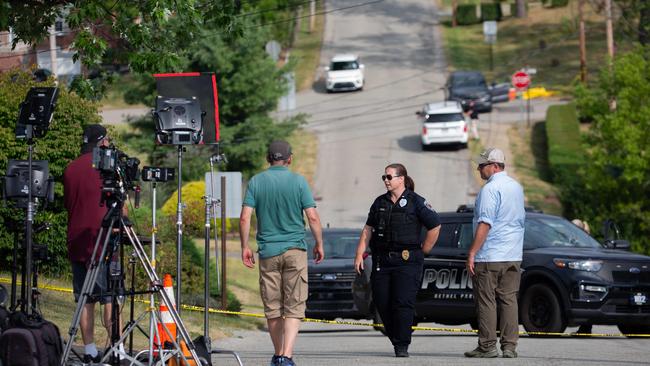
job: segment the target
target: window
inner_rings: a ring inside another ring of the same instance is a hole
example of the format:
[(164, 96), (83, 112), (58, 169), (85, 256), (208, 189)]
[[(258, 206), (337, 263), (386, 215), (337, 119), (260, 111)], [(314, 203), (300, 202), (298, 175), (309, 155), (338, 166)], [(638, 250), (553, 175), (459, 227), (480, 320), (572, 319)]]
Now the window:
[(347, 61), (345, 62), (332, 62), (331, 70), (333, 71), (350, 70), (355, 70), (359, 68), (359, 64), (355, 61)]
[[(342, 232), (323, 232), (323, 245), (326, 257), (326, 258), (331, 259), (342, 258), (351, 259), (355, 258), (357, 245), (359, 240), (359, 234), (355, 232), (354, 233)], [(307, 252), (309, 259), (313, 259), (313, 248), (315, 244), (313, 237), (309, 232), (306, 236)]]
[(458, 247), (464, 249), (470, 249), (473, 239), (473, 227), (472, 223), (462, 223), (459, 232)]
[(448, 113), (446, 114), (430, 114), (426, 115), (426, 122), (454, 122), (463, 121), (464, 119), (463, 115), (460, 113)]

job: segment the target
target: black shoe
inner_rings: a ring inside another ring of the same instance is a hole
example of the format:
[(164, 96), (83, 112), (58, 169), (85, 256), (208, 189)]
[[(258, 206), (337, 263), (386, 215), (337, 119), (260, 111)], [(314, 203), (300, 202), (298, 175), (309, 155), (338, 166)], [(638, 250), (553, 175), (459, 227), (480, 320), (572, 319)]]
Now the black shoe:
[(85, 364), (96, 364), (100, 362), (103, 356), (101, 352), (98, 352), (96, 356), (93, 357), (85, 353), (82, 361)]
[(279, 366), (281, 363), (281, 359), (282, 357), (277, 355), (273, 355), (271, 360), (269, 366)]
[(398, 357), (409, 357), (408, 348), (409, 347), (405, 347), (401, 346), (400, 347), (396, 346), (395, 348), (394, 346), (395, 356)]
[(295, 362), (292, 359), (292, 358), (284, 356), (281, 356), (279, 365), (284, 366), (296, 366)]

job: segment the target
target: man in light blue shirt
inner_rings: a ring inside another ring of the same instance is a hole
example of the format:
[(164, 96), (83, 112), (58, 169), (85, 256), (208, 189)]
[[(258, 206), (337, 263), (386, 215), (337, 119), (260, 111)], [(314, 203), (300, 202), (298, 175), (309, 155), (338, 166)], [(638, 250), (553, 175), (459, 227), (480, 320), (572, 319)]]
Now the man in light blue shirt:
[(472, 278), (479, 330), (478, 347), (472, 351), (464, 353), (466, 357), (474, 357), (489, 358), (498, 357), (496, 332), (498, 319), (501, 332), (500, 343), (504, 358), (517, 358), (516, 348), (518, 339), (518, 310), (517, 297), (520, 281), (520, 265), (522, 260), (525, 214), (523, 187), (505, 172), (505, 155), (500, 149), (490, 148), (479, 155), (478, 168), (482, 179), (487, 181), (477, 196), (473, 217), (474, 238), (468, 254), (467, 266)]

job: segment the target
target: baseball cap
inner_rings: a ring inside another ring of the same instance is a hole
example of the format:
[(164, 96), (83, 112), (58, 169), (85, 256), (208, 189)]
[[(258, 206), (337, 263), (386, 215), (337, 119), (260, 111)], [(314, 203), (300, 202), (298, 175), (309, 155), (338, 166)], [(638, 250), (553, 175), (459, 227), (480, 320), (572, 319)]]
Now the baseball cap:
[(502, 150), (495, 148), (488, 148), (479, 155), (477, 162), (480, 166), (482, 164), (493, 163), (505, 163), (505, 156)]
[(96, 146), (98, 142), (105, 138), (107, 135), (107, 130), (102, 126), (98, 124), (92, 124), (86, 126), (83, 131), (82, 152), (87, 152), (91, 151)]
[(273, 161), (286, 160), (292, 155), (291, 147), (287, 141), (278, 140), (271, 143), (268, 148), (268, 153), (269, 159)]

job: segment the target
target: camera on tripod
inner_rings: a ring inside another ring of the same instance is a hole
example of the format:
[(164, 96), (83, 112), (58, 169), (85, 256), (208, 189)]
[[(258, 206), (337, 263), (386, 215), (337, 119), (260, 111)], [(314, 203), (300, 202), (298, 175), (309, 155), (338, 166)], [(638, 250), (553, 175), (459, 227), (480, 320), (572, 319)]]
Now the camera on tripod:
[(145, 181), (162, 182), (166, 182), (174, 179), (175, 175), (175, 171), (173, 168), (161, 167), (155, 167), (145, 166), (142, 170), (142, 180)]
[(137, 191), (137, 185), (139, 177), (139, 159), (129, 156), (112, 145), (108, 147), (104, 146), (94, 148), (93, 153), (92, 166), (99, 171), (102, 181), (102, 202), (113, 200), (123, 202), (126, 197), (126, 193), (130, 190)]

